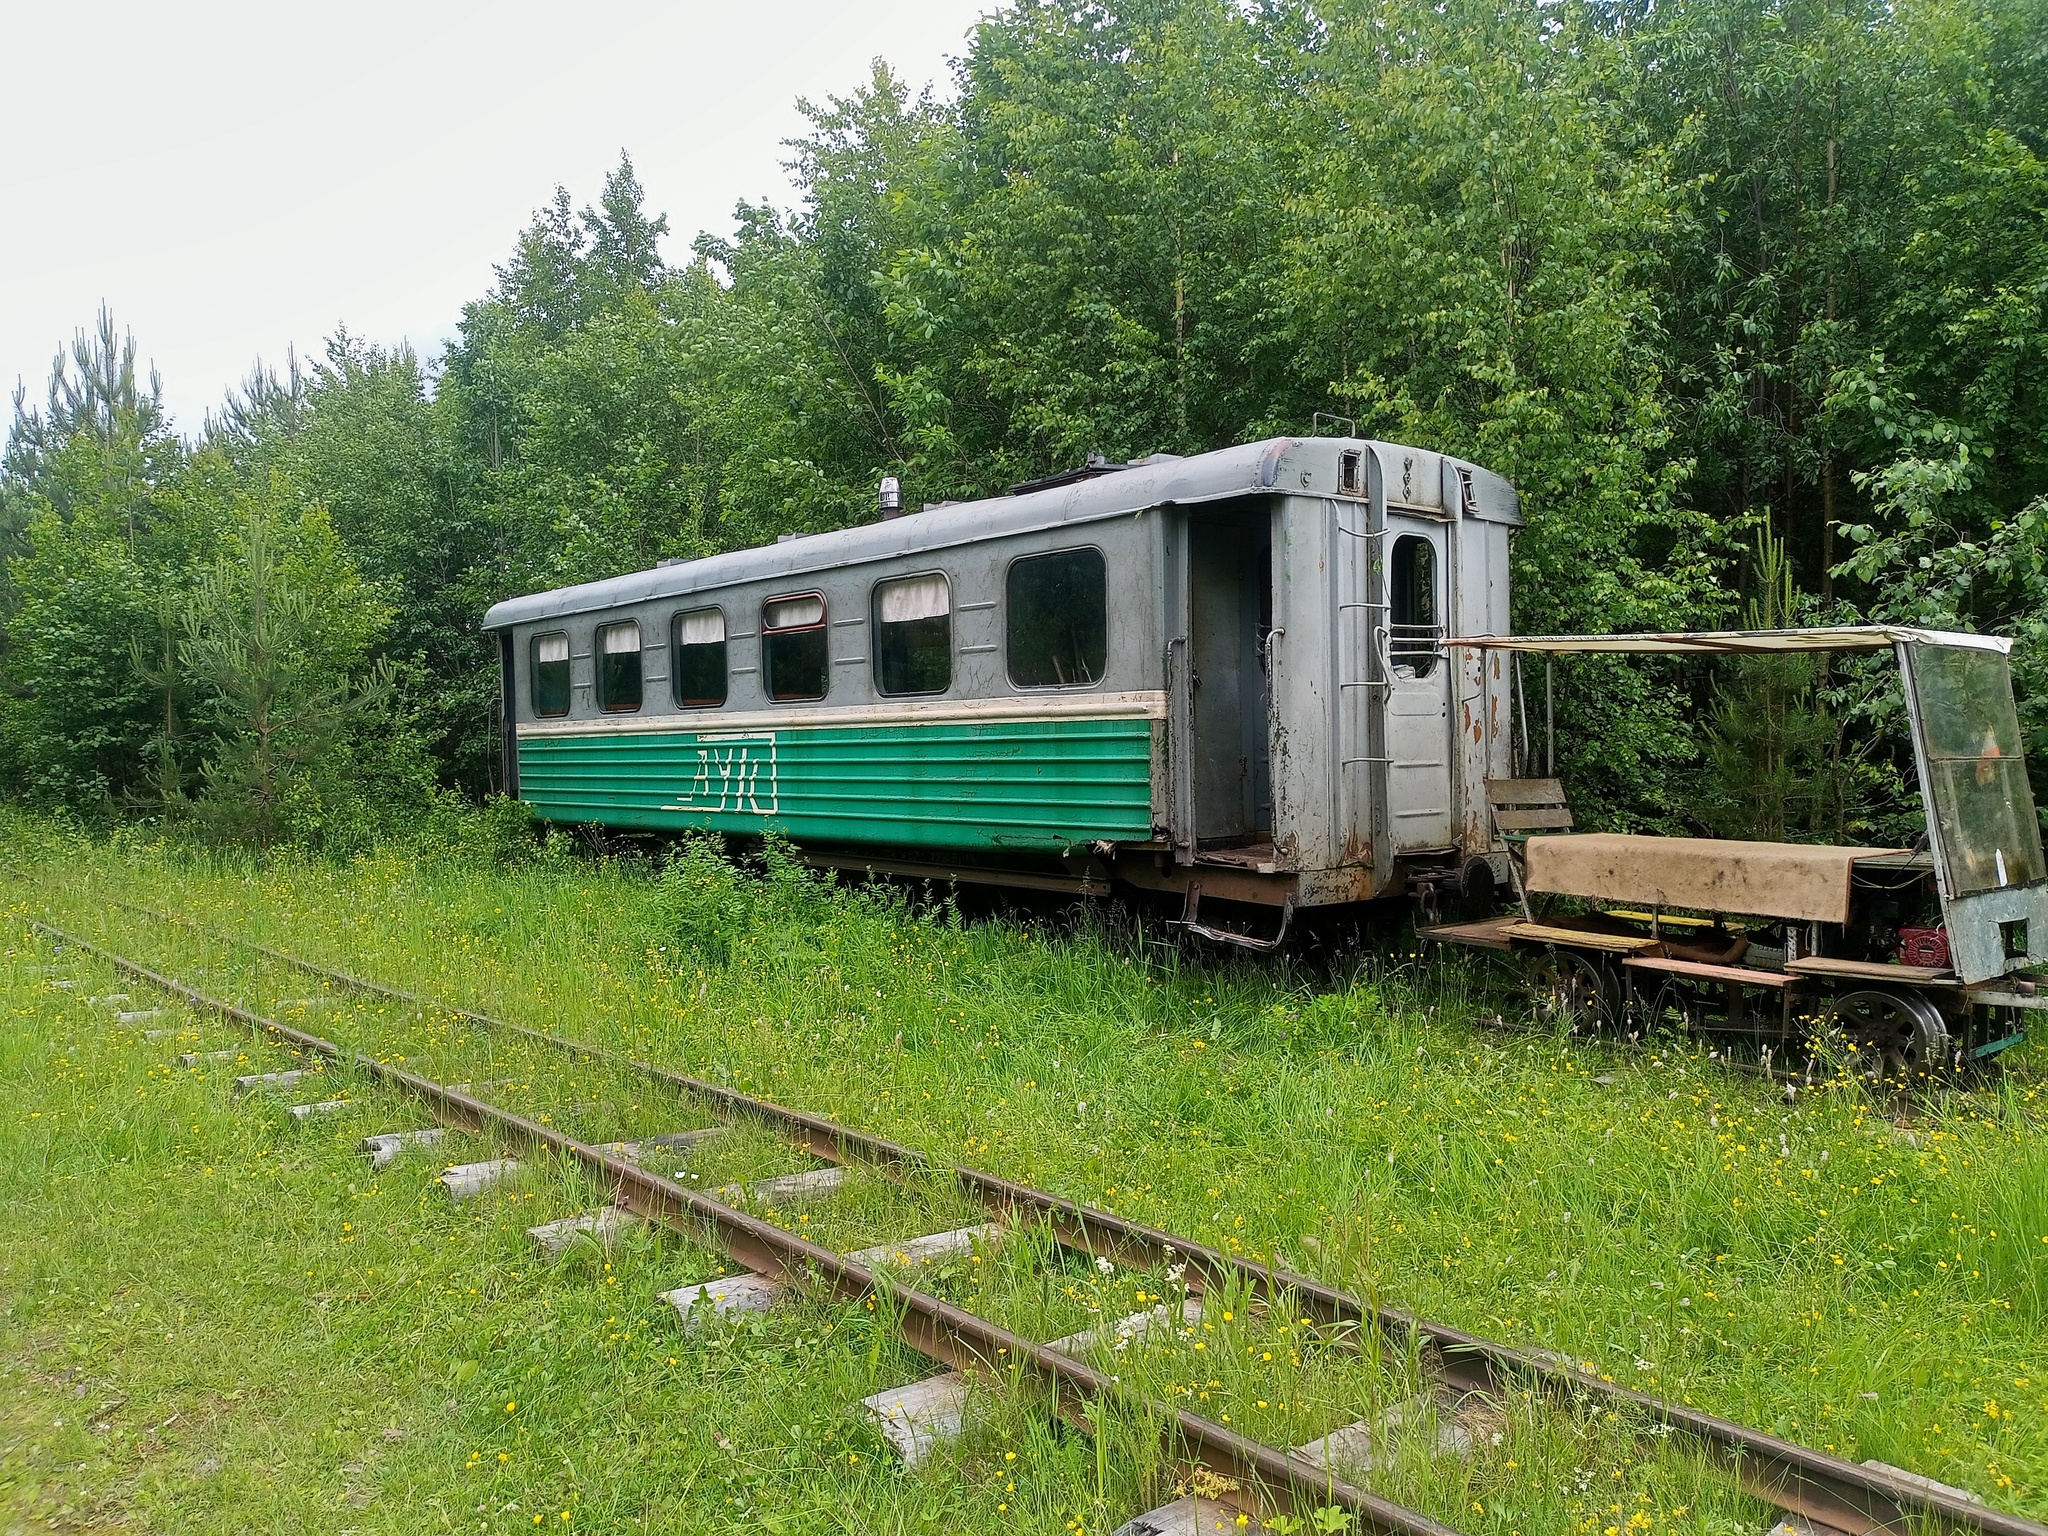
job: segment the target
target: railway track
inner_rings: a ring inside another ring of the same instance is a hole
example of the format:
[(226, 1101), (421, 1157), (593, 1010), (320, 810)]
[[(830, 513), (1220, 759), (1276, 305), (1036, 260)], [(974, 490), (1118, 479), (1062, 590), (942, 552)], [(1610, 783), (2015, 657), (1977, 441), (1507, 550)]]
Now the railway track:
[[(745, 1267), (754, 1283), (689, 1288), (714, 1309), (765, 1304), (774, 1286), (805, 1285), (854, 1303), (880, 1298), (904, 1343), (955, 1373), (938, 1392), (911, 1386), (867, 1405), (899, 1450), (912, 1457), (957, 1425), (967, 1377), (1003, 1377), (1032, 1386), (1055, 1414), (1091, 1434), (1105, 1408), (1159, 1427), (1171, 1455), (1207, 1470), (1201, 1515), (1311, 1516), (1339, 1509), (1365, 1531), (1449, 1533), (1454, 1528), (1345, 1479), (1343, 1470), (1387, 1465), (1378, 1449), (1422, 1403), (1439, 1451), (1467, 1450), (1488, 1406), (1518, 1398), (1619, 1414), (1650, 1437), (1682, 1439), (1719, 1465), (1743, 1491), (1824, 1533), (1946, 1531), (2048, 1536), (2048, 1528), (1896, 1469), (1857, 1464), (1608, 1382), (1568, 1361), (1496, 1342), (1370, 1302), (1314, 1279), (1263, 1265), (964, 1165), (943, 1166), (914, 1149), (596, 1045), (450, 1005), (331, 968), (151, 908), (113, 903), (157, 923), (171, 924), (336, 987), (641, 1081), (665, 1086), (727, 1125), (753, 1125), (830, 1168), (861, 1167), (896, 1185), (950, 1185), (992, 1222), (842, 1253), (745, 1210), (744, 1187), (709, 1192), (643, 1166), (639, 1146), (688, 1143), (701, 1133), (649, 1137), (633, 1144), (577, 1139), (540, 1114), (521, 1114), (370, 1052), (355, 1051), (155, 970), (136, 959), (43, 922), (35, 929), (183, 1002), (414, 1097), (446, 1128), (498, 1136), (515, 1147), (561, 1159), (613, 1192), (611, 1208), (556, 1227), (601, 1231), (617, 1212), (688, 1233)], [(1252, 1297), (1270, 1318), (1294, 1318), (1359, 1355), (1408, 1361), (1427, 1393), (1292, 1449), (1265, 1444), (1128, 1382), (1101, 1349), (1200, 1318), (1204, 1296)], [(1042, 1228), (1059, 1246), (1108, 1264), (1137, 1265), (1176, 1276), (1168, 1305), (1043, 1344), (904, 1281), (897, 1260), (969, 1248), (1024, 1227)], [(1208, 1529), (1186, 1497), (1125, 1527), (1137, 1533)]]

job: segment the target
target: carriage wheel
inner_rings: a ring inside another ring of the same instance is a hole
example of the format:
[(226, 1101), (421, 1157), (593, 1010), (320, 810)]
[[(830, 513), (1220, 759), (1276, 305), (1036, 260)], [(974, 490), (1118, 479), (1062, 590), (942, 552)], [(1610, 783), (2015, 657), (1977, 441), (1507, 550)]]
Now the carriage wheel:
[(1548, 948), (1537, 953), (1530, 962), (1528, 976), (1538, 1018), (1565, 1024), (1573, 1032), (1592, 1033), (1615, 1028), (1621, 1016), (1617, 986), (1604, 962), (1573, 949)]
[(1843, 1052), (1852, 1073), (1866, 1081), (1920, 1082), (1944, 1074), (1953, 1063), (1953, 1043), (1941, 1014), (1927, 999), (1913, 994), (1874, 989), (1844, 993), (1829, 1004), (1826, 1016), (1829, 1037), (1841, 1047), (1854, 1047)]

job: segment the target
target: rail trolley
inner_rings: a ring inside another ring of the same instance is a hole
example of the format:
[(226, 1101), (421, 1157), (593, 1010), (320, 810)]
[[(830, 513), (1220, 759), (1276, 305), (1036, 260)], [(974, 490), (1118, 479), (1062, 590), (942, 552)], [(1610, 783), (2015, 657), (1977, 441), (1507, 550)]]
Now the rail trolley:
[(1771, 1046), (1832, 1034), (1866, 1075), (1909, 1079), (1989, 1057), (2024, 1040), (2023, 1013), (2048, 1006), (2048, 998), (2025, 973), (2048, 960), (2048, 874), (2011, 685), (2008, 641), (2000, 637), (1872, 626), (1784, 631), (1592, 636), (1482, 636), (1450, 642), (1481, 654), (1717, 655), (1890, 651), (1898, 668), (1926, 819), (1924, 835), (1909, 849), (1577, 833), (1556, 779), (1504, 779), (1488, 786), (1497, 826), (1523, 846), (1513, 868), (1519, 913), (1422, 929), (1424, 941), (1511, 955), (1544, 1004), (1591, 1028), (1672, 1029), (1754, 1037)]
[(821, 865), (1064, 891), (1163, 893), (1195, 932), (1259, 947), (1277, 943), (1294, 911), (1446, 886), (1490, 890), (1508, 874), (1484, 785), (1508, 772), (1504, 663), (1443, 642), (1507, 629), (1509, 534), (1520, 523), (1515, 489), (1484, 467), (1424, 450), (1352, 438), (1281, 438), (1209, 453), (1089, 466), (990, 497), (501, 602), (486, 617), (501, 646), (505, 778), (546, 819), (663, 831), (782, 832)]

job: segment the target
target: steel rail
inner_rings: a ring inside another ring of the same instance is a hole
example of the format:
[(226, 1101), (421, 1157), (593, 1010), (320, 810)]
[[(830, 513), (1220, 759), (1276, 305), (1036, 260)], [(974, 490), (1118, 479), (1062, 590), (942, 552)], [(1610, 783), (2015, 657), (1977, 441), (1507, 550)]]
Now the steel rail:
[[(1862, 1466), (1708, 1413), (1612, 1383), (1545, 1353), (1518, 1348), (1374, 1303), (1304, 1275), (1240, 1259), (1205, 1245), (963, 1164), (945, 1169), (968, 1191), (998, 1211), (1026, 1214), (1050, 1224), (1060, 1241), (1080, 1250), (1183, 1264), (1206, 1285), (1233, 1280), (1274, 1301), (1300, 1308), (1320, 1324), (1378, 1328), (1394, 1341), (1426, 1353), (1451, 1388), (1497, 1395), (1510, 1386), (1536, 1387), (1555, 1401), (1587, 1400), (1667, 1429), (1710, 1452), (1749, 1493), (1766, 1503), (1852, 1536), (1903, 1536), (1930, 1519), (1942, 1529), (1996, 1536), (2048, 1536), (2048, 1526), (1873, 1467)], [(251, 950), (312, 976), (503, 1031), (649, 1076), (701, 1099), (725, 1112), (777, 1127), (813, 1155), (830, 1162), (855, 1160), (886, 1170), (943, 1167), (916, 1149), (600, 1047), (370, 981), (239, 936), (219, 933), (187, 918), (116, 900), (114, 905)]]
[(102, 959), (119, 971), (179, 999), (412, 1094), (442, 1120), (472, 1131), (495, 1130), (518, 1144), (559, 1154), (612, 1183), (616, 1203), (644, 1219), (699, 1235), (757, 1274), (792, 1283), (819, 1281), (839, 1300), (878, 1299), (894, 1314), (897, 1331), (916, 1351), (953, 1368), (987, 1374), (1028, 1371), (1063, 1416), (1093, 1434), (1090, 1405), (1114, 1402), (1172, 1430), (1180, 1444), (1211, 1471), (1304, 1513), (1333, 1505), (1358, 1517), (1363, 1530), (1394, 1536), (1462, 1536), (1456, 1529), (1343, 1480), (1305, 1458), (1244, 1436), (1215, 1421), (1135, 1391), (1076, 1358), (1026, 1338), (922, 1290), (896, 1283), (886, 1273), (757, 1218), (534, 1120), (206, 993), (53, 925), (31, 919), (33, 929)]

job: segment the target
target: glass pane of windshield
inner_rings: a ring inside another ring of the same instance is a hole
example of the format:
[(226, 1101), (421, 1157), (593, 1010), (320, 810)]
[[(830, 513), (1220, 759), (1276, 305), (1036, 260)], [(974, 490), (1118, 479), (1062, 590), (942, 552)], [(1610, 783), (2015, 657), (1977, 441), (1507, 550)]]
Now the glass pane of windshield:
[(2022, 758), (2023, 754), (2007, 659), (1998, 652), (1951, 646), (1920, 646), (1914, 650), (1914, 667), (1930, 754), (1937, 759)]
[(1952, 893), (1961, 895), (2034, 882), (2045, 877), (2042, 844), (2026, 768), (2006, 657), (1992, 651), (1946, 646), (1916, 646), (1912, 658), (1916, 700), (1928, 753), (1925, 784), (1944, 850)]

